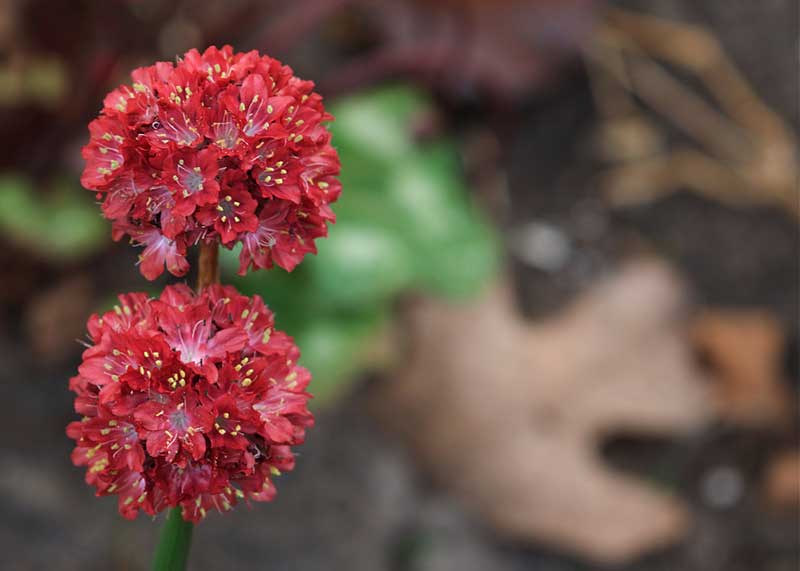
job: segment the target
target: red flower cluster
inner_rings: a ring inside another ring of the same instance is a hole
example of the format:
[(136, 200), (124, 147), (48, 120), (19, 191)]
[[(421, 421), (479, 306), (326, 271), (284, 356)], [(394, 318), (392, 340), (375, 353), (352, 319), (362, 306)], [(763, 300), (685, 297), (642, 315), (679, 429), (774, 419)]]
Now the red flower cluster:
[(274, 329), (273, 315), (260, 297), (246, 298), (227, 286), (211, 285), (196, 296), (186, 285), (169, 286), (157, 300), (140, 293), (120, 295), (120, 305), (101, 316), (93, 315), (87, 324), (92, 343), (84, 353), (78, 376), (71, 378), (70, 387), (76, 394), (75, 410), (84, 417), (68, 426), (67, 435), (78, 442), (72, 456), (74, 464), (88, 466), (86, 481), (97, 489), (97, 495), (118, 494), (119, 511), (125, 518), (135, 518), (140, 509), (152, 515), (172, 506), (181, 506), (184, 519), (199, 522), (211, 508), (226, 512), (240, 499), (268, 502), (276, 493), (270, 478), (294, 467), (294, 458), (289, 446), (302, 443), (305, 429), (314, 422), (307, 408), (309, 372), (296, 364), (300, 353), (289, 336)]
[(323, 123), (333, 118), (325, 112), (320, 95), (312, 91), (314, 83), (296, 78), (290, 67), (255, 51), (234, 54), (231, 46), (208, 48), (202, 55), (196, 50), (188, 51), (176, 65), (164, 62), (132, 71), (133, 86), (120, 86), (106, 97), (101, 115), (89, 124), (90, 140), (82, 152), (86, 165), (81, 181), (86, 188), (97, 191), (105, 216), (112, 220), (115, 240), (128, 233), (134, 243), (145, 246), (141, 259), (141, 273), (150, 280), (162, 274), (164, 266), (178, 277), (187, 272), (186, 248), (199, 242), (219, 242), (228, 249), (241, 242), (240, 272), (243, 276), (249, 267), (270, 268), (274, 263), (290, 271), (310, 252), (316, 253), (314, 239), (327, 235), (327, 223), (336, 219), (329, 205), (337, 199), (341, 188), (337, 178), (341, 165)]

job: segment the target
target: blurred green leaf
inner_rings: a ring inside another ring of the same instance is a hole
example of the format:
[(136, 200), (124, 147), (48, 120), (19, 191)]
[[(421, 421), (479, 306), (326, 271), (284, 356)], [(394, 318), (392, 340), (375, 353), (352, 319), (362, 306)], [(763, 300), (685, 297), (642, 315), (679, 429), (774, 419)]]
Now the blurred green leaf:
[(361, 315), (337, 316), (316, 319), (310, 322), (307, 327), (295, 336), (295, 340), (301, 351), (301, 364), (309, 369), (314, 376), (310, 391), (314, 394), (317, 403), (322, 404), (333, 398), (346, 388), (346, 381), (352, 378), (364, 365), (363, 361), (368, 355), (370, 344), (379, 332), (384, 320), (380, 312), (367, 312)]
[(39, 254), (52, 260), (77, 259), (97, 251), (107, 242), (109, 234), (108, 226), (102, 218), (98, 208), (92, 201), (89, 193), (64, 181), (57, 182), (49, 193), (37, 193), (29, 179), (16, 175), (2, 175), (0, 179), (0, 232)]
[(399, 237), (375, 227), (348, 222), (320, 243), (318, 256), (308, 261), (311, 278), (323, 297), (332, 305), (356, 310), (368, 306), (382, 304), (412, 283), (413, 275), (411, 255), (407, 246)]
[(34, 104), (39, 104), (46, 107), (53, 107), (61, 101), (67, 92), (69, 83), (68, 72), (63, 61), (57, 58), (46, 58), (34, 57), (21, 64), (0, 64), (0, 105), (7, 106), (18, 106)]

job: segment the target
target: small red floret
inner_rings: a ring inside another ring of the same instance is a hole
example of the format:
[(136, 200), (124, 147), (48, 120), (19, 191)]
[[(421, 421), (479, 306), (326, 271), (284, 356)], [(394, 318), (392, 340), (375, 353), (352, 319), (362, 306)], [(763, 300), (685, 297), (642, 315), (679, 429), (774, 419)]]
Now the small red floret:
[(200, 242), (218, 242), (229, 248), (240, 242), (245, 245), (240, 256), (240, 274), (251, 268), (270, 268), (274, 263), (290, 271), (309, 253), (316, 253), (314, 239), (327, 236), (327, 223), (335, 220), (329, 205), (337, 200), (341, 187), (337, 177), (341, 166), (324, 123), (332, 118), (324, 109), (321, 96), (313, 91), (313, 83), (297, 78), (289, 67), (256, 52), (234, 53), (231, 47), (209, 48), (202, 54), (192, 49), (174, 65), (162, 62), (132, 71), (133, 86), (122, 85), (107, 96), (100, 116), (89, 124), (90, 142), (81, 150), (86, 163), (81, 183), (102, 198), (103, 214), (112, 221), (115, 240), (126, 234), (144, 248), (140, 268), (144, 276), (154, 280), (166, 268), (176, 276), (186, 274), (186, 248)]
[(232, 287), (213, 285), (196, 295), (186, 285), (168, 286), (158, 300), (139, 293), (120, 296), (120, 304), (102, 316), (94, 315), (87, 322), (91, 344), (84, 353), (78, 375), (71, 379), (70, 388), (76, 393), (75, 410), (84, 417), (66, 427), (68, 436), (77, 442), (71, 458), (76, 465), (87, 466), (86, 481), (97, 489), (97, 495), (117, 495), (120, 514), (134, 519), (140, 510), (152, 515), (170, 507), (181, 506), (184, 519), (199, 522), (210, 508), (225, 512), (240, 500), (268, 501), (276, 495), (272, 477), (295, 466), (291, 446), (303, 443), (306, 428), (314, 423), (307, 406), (310, 373), (296, 364), (300, 353), (289, 336), (274, 329), (274, 317), (261, 298), (241, 296)]

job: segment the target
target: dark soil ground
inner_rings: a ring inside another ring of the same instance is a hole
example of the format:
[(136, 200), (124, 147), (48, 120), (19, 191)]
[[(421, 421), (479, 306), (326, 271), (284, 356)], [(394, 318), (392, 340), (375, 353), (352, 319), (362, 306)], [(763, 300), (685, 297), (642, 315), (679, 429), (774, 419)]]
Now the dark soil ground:
[[(560, 270), (547, 273), (511, 259), (522, 308), (533, 317), (551, 313), (632, 252), (648, 250), (670, 259), (688, 279), (698, 305), (764, 307), (781, 317), (788, 335), (785, 376), (797, 385), (798, 228), (790, 216), (777, 208), (733, 209), (684, 192), (650, 205), (612, 211), (597, 194), (594, 182), (598, 165), (588, 149), (596, 118), (585, 74), (578, 68), (557, 88), (529, 105), (496, 115), (492, 132), (511, 143), (499, 159), (507, 171), (510, 191), (509, 227), (544, 221), (566, 237), (572, 249)], [(373, 383), (388, 382), (379, 378), (365, 380), (338, 406), (321, 414), (293, 472), (281, 478), (279, 498), (270, 506), (208, 519), (196, 532), (190, 568), (200, 571), (227, 569), (394, 571), (589, 571), (598, 567), (543, 546), (510, 545), (495, 538), (442, 490), (432, 488), (405, 451), (367, 412), (366, 402)], [(77, 352), (47, 365), (40, 363), (26, 346), (21, 313), (8, 307), (0, 343), (0, 400), (9, 404), (0, 424), (0, 567), (7, 569), (109, 570), (147, 568), (157, 527), (144, 517), (133, 523), (118, 518), (113, 499), (94, 500), (80, 469), (71, 467), (64, 427), (73, 417), (66, 382), (77, 364)], [(626, 569), (641, 571), (792, 571), (798, 569), (798, 514), (768, 512), (761, 501), (761, 474), (772, 451), (797, 443), (795, 429), (781, 433), (753, 432), (730, 426), (715, 426), (685, 442), (615, 439), (605, 448), (609, 462), (676, 490), (690, 501), (695, 515), (695, 529), (681, 545), (630, 564)], [(796, 28), (781, 34), (798, 20), (793, 2), (688, 2), (643, 0), (626, 3), (712, 26), (764, 98), (797, 128)], [(709, 502), (704, 482), (721, 467), (741, 476), (742, 493), (723, 509)], [(108, 258), (103, 277), (114, 283), (130, 259)], [(55, 277), (30, 261), (30, 283), (50, 283)]]

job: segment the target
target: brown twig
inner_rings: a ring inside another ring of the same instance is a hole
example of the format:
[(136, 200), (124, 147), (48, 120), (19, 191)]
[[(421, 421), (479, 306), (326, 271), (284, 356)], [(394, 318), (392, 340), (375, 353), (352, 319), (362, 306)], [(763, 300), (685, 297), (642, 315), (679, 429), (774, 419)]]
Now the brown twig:
[(209, 244), (201, 242), (198, 263), (198, 274), (197, 289), (199, 291), (211, 284), (219, 283), (219, 275), (218, 254), (219, 248), (217, 243)]
[[(700, 149), (684, 147), (659, 153), (639, 153), (621, 162), (605, 180), (611, 187), (612, 201), (624, 204), (650, 200), (681, 188), (686, 188), (731, 204), (778, 204), (800, 217), (796, 186), (798, 168), (796, 137), (779, 116), (763, 102), (728, 57), (713, 34), (695, 25), (667, 21), (654, 16), (611, 8), (604, 25), (600, 26), (594, 43), (585, 52), (598, 109), (612, 125), (652, 124), (644, 109), (655, 112), (689, 137)], [(703, 94), (693, 89), (672, 72), (670, 67), (691, 75), (701, 84)]]

